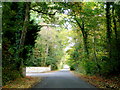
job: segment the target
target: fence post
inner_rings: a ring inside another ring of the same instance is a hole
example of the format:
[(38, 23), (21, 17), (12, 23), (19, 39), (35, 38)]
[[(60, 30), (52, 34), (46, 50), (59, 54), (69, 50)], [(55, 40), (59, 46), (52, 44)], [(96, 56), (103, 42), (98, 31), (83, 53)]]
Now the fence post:
[(26, 75), (26, 67), (25, 67), (22, 69), (22, 73), (25, 78)]

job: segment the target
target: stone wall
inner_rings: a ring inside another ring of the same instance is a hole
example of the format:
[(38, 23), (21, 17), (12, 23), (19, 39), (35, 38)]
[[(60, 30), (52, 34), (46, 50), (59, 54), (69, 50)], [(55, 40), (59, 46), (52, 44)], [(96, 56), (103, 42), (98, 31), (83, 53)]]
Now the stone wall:
[(26, 73), (39, 72), (44, 72), (51, 71), (51, 67), (26, 67)]

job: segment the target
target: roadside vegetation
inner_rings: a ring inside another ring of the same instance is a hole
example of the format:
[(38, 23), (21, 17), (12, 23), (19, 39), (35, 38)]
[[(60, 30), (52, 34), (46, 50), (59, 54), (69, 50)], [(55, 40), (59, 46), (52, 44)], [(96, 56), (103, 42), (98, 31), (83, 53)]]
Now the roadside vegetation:
[(80, 73), (72, 71), (73, 75), (74, 75), (87, 82), (90, 82), (88, 83), (96, 87), (97, 88), (102, 88), (115, 89), (119, 89), (120, 87), (120, 78), (119, 80), (120, 76), (111, 76), (106, 78), (106, 77), (99, 76), (93, 75), (87, 75)]
[[(119, 79), (120, 71), (120, 31), (120, 2), (2, 2), (2, 9), (3, 10), (2, 17), (2, 24), (3, 28), (2, 35), (2, 64), (2, 70), (3, 86), (9, 84), (7, 83), (19, 79), (23, 79), (24, 77), (22, 73), (22, 69), (27, 66), (27, 67), (32, 66), (51, 66), (52, 70), (62, 69), (64, 64), (68, 64), (72, 70), (85, 75), (89, 75), (94, 76), (90, 78), (94, 78), (98, 76), (106, 83), (104, 78), (108, 78), (108, 79), (112, 81), (112, 77)], [(89, 78), (87, 76), (84, 78)], [(119, 80), (116, 81), (119, 83)], [(34, 78), (30, 79), (31, 80)]]
[(43, 79), (39, 78), (41, 77), (27, 77), (29, 76), (22, 78), (18, 78), (12, 81), (7, 82), (7, 84), (1, 88), (4, 88), (2, 89), (11, 88), (21, 88), (19, 89), (26, 88), (31, 88)]

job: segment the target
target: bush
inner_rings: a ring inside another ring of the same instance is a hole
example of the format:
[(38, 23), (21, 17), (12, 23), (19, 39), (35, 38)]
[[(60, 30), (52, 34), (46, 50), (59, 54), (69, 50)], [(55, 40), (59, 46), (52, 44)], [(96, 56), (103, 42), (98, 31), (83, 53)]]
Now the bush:
[(87, 61), (85, 64), (86, 75), (87, 74), (88, 74), (92, 75), (96, 73), (98, 71), (96, 66), (95, 62), (91, 61)]
[(5, 85), (8, 81), (15, 80), (17, 78), (21, 77), (19, 71), (15, 70), (14, 70), (11, 68), (8, 69), (8, 66), (7, 68), (3, 68), (2, 71), (2, 82), (3, 80), (2, 84)]
[(74, 66), (70, 66), (70, 70), (75, 70), (75, 67)]

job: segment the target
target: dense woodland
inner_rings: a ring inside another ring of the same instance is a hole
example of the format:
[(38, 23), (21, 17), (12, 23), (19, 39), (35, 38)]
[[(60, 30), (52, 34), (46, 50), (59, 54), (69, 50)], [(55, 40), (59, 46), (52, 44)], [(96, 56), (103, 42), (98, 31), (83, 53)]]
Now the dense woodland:
[(120, 2), (33, 2), (3, 2), (2, 5), (2, 27), (3, 31), (2, 40), (2, 68), (3, 86), (10, 80), (14, 80), (19, 77), (23, 77), (22, 72), (22, 68), (28, 66), (51, 66), (52, 70), (61, 69), (64, 64), (68, 64), (71, 69), (84, 74), (91, 75), (98, 75), (106, 77), (112, 75), (119, 75), (120, 73), (120, 43)]

